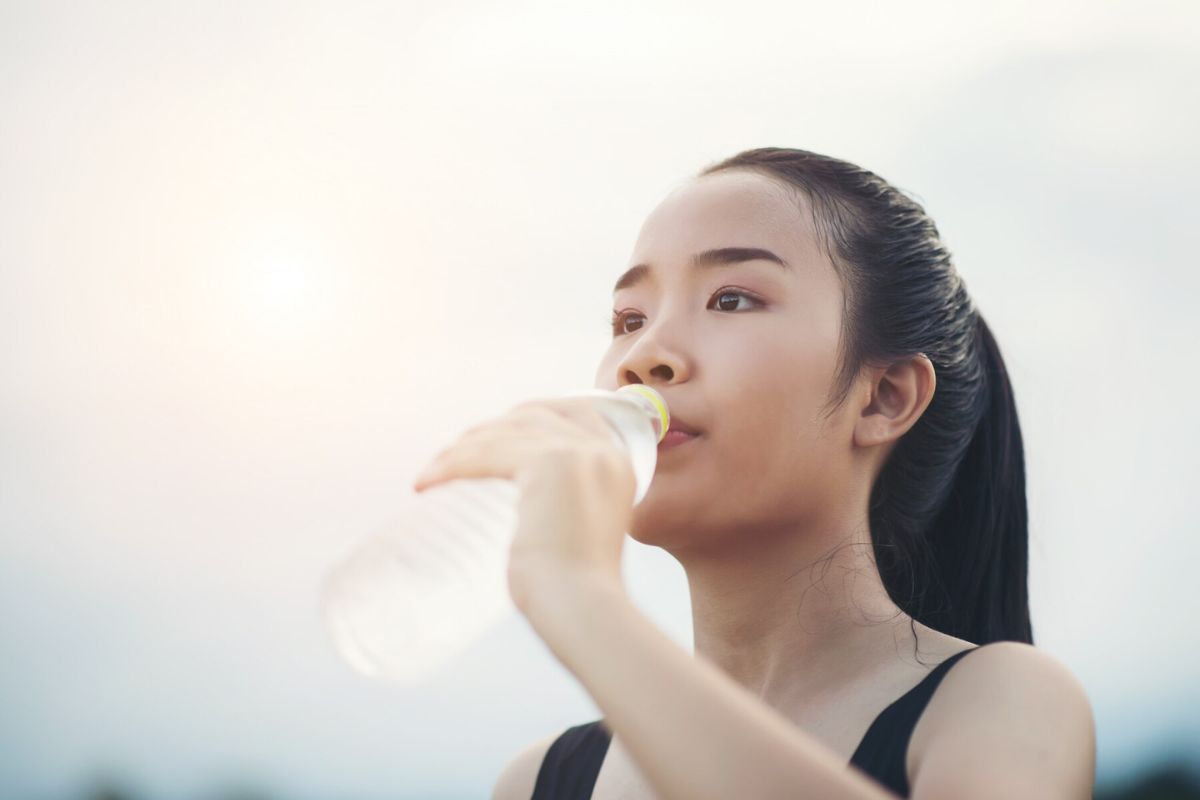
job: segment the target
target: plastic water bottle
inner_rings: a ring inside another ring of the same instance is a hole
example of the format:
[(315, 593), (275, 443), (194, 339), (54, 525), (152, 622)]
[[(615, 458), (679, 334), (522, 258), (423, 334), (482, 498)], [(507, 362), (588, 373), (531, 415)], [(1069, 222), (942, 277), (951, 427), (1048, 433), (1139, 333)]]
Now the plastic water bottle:
[[(468, 478), (449, 481), (412, 494), (398, 513), (398, 523), (364, 540), (328, 573), (321, 588), (321, 609), (338, 651), (359, 673), (393, 683), (412, 686), (428, 678), (437, 668), (468, 647), (487, 628), (514, 609), (507, 585), (507, 555), (517, 527), (518, 489), (514, 481), (502, 478)], [(643, 384), (629, 384), (615, 391), (592, 389), (568, 396), (590, 398), (612, 427), (614, 438), (629, 454), (636, 480), (635, 506), (648, 491), (657, 462), (657, 445), (669, 428), (669, 411), (660, 393)]]

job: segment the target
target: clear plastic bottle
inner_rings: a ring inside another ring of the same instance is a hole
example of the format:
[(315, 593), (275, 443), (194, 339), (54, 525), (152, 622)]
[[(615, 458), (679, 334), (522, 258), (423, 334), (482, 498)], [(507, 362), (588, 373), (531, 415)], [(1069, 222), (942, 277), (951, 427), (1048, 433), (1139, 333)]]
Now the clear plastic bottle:
[[(403, 685), (414, 685), (428, 678), (437, 668), (468, 647), (485, 630), (514, 608), (507, 587), (507, 558), (517, 525), (518, 490), (514, 481), (502, 478), (455, 479), (412, 494), (398, 513), (398, 523), (364, 540), (328, 572), (321, 588), (320, 607), (339, 653), (361, 674)], [(643, 384), (629, 384), (615, 391), (592, 389), (569, 396), (590, 398), (612, 426), (614, 437), (630, 456), (636, 479), (634, 506), (645, 496), (657, 465), (657, 445), (669, 428), (669, 411), (660, 393)]]

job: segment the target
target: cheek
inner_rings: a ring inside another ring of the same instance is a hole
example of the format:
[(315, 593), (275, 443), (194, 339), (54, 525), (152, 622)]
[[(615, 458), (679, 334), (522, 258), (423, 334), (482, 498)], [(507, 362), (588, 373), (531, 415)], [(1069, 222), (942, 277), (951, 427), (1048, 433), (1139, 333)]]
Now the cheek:
[(729, 436), (714, 449), (719, 463), (718, 493), (724, 498), (734, 499), (742, 514), (750, 515), (783, 513), (789, 515), (800, 511), (826, 490), (829, 475), (838, 472), (839, 455), (835, 440), (821, 434), (821, 425), (813, 420), (814, 413), (807, 404), (803, 407), (791, 406), (770, 416), (748, 418), (734, 430), (725, 432)]
[(708, 442), (719, 465), (722, 484), (737, 488), (742, 495), (767, 495), (778, 498), (781, 493), (794, 492), (799, 498), (809, 493), (807, 487), (823, 485), (826, 474), (836, 472), (847, 451), (838, 432), (823, 415), (833, 369), (830, 358), (824, 353), (790, 351), (773, 353), (769, 358), (770, 367), (743, 373), (744, 380), (729, 387), (730, 393), (721, 399), (721, 408), (729, 409)]
[(738, 469), (730, 473), (733, 478), (741, 469), (772, 470), (819, 458), (830, 445), (822, 413), (832, 375), (828, 359), (821, 353), (789, 349), (755, 355), (753, 368), (741, 371), (739, 380), (726, 385), (718, 407), (727, 410), (714, 431), (714, 440), (723, 454)]

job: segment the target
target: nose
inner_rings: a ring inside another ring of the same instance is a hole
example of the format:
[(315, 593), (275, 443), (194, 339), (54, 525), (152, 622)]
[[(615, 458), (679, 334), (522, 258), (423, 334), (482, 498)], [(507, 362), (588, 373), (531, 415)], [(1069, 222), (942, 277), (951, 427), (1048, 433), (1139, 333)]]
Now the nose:
[(688, 380), (691, 372), (690, 359), (683, 348), (666, 339), (667, 328), (661, 322), (638, 333), (635, 340), (618, 359), (616, 366), (616, 381), (618, 386), (634, 383), (642, 383), (650, 385), (675, 384)]

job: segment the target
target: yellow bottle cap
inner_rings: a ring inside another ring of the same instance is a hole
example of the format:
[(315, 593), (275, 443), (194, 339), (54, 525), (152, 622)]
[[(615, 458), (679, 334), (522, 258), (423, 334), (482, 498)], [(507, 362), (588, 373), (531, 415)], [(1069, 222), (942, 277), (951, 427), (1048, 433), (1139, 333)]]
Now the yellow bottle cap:
[(617, 391), (631, 392), (644, 397), (650, 401), (659, 414), (661, 424), (657, 442), (661, 442), (668, 431), (670, 422), (669, 411), (665, 400), (658, 391), (644, 384), (629, 384), (619, 388)]

